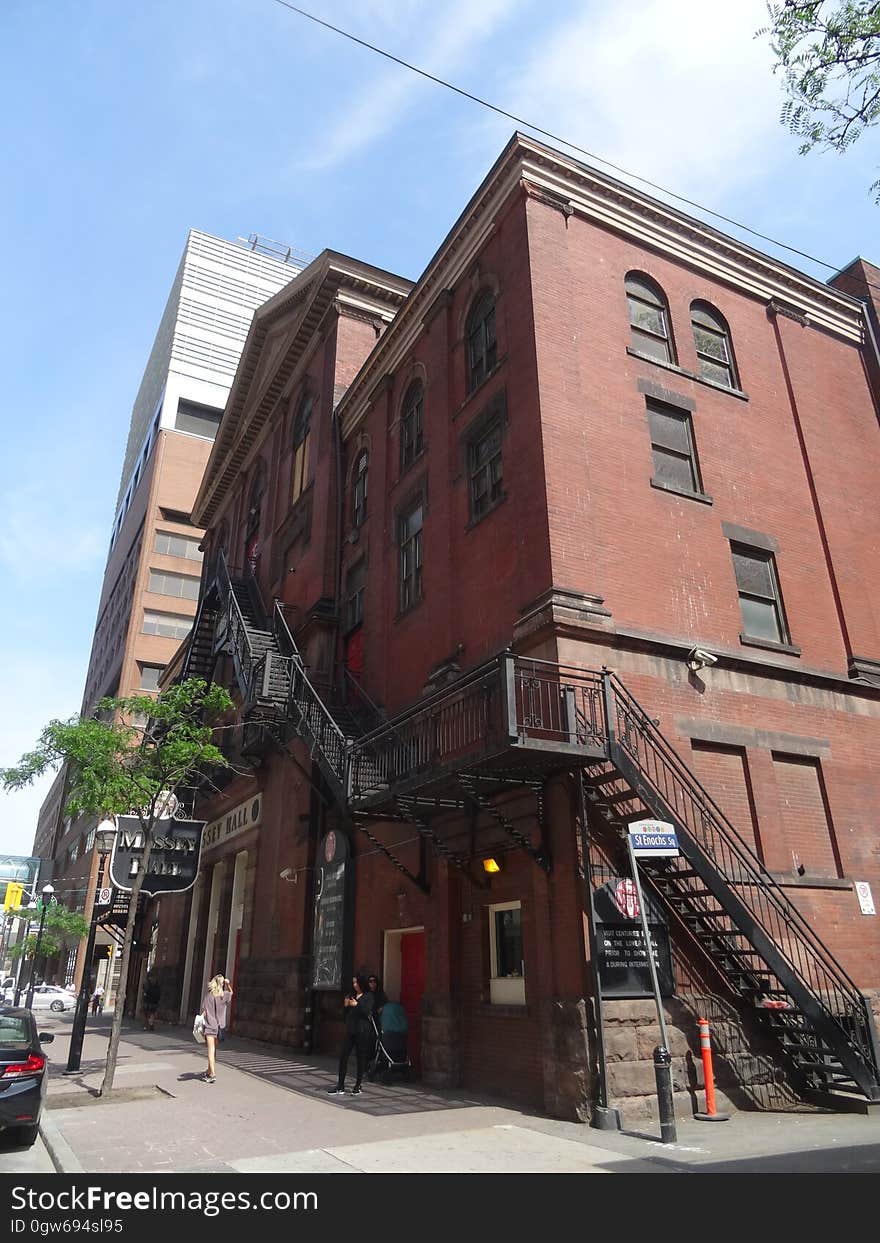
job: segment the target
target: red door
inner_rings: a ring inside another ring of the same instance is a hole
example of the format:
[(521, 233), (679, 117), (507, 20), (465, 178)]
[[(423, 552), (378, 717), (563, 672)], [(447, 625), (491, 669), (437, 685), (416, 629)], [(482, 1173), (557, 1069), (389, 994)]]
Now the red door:
[(420, 1071), (421, 1039), (421, 1005), (425, 983), (425, 936), (424, 929), (404, 934), (401, 939), (401, 973), (400, 1002), (406, 1013), (408, 1021), (408, 1053), (414, 1069)]
[(356, 682), (360, 683), (362, 675), (363, 661), (363, 631), (360, 627), (349, 635), (346, 641), (345, 664), (351, 676)]

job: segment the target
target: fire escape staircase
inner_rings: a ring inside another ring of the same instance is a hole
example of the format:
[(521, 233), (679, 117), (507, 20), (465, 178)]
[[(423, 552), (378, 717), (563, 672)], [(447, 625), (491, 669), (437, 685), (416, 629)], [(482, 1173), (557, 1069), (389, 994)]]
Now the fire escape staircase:
[(678, 859), (644, 860), (642, 867), (651, 889), (673, 915), (682, 934), (703, 951), (737, 997), (751, 1008), (785, 1055), (803, 1093), (820, 1103), (880, 1102), (880, 1053), (869, 1001), (847, 975), (751, 848), (746, 844), (633, 697), (613, 674), (603, 675), (608, 748), (607, 759), (581, 769), (587, 799), (609, 826), (624, 834), (628, 823), (646, 816), (674, 823), (681, 851)]
[(426, 890), (424, 871), (415, 876), (369, 828), (371, 820), (407, 822), (451, 864), (474, 879), (467, 850), (454, 848), (435, 827), (436, 815), (469, 810), (493, 827), (510, 848), (522, 849), (542, 868), (550, 870), (550, 856), (499, 809), (494, 794), (520, 786), (536, 789), (541, 809), (543, 782), (553, 772), (579, 770), (588, 800), (609, 826), (623, 833), (629, 821), (647, 816), (674, 823), (682, 852), (676, 860), (645, 861), (646, 880), (690, 941), (708, 957), (734, 994), (754, 1010), (777, 1041), (804, 1090), (828, 1102), (847, 1098), (880, 1103), (880, 1054), (869, 1003), (633, 697), (613, 674), (529, 660), (507, 651), (389, 721), (372, 712), (369, 730), (348, 704), (328, 706), (313, 684), (278, 604), (268, 619), (252, 583), (230, 574), (221, 557), (214, 586), (199, 611), (184, 672), (205, 677), (219, 649), (231, 654), (246, 714), (281, 745), (294, 736), (304, 742), (342, 814), (413, 883)]

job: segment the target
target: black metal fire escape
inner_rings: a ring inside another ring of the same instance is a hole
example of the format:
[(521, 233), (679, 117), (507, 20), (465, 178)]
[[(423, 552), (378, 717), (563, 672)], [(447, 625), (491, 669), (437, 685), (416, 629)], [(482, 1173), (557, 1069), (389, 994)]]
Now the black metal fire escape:
[[(359, 733), (344, 705), (327, 705), (315, 688), (278, 605), (267, 620), (251, 587), (230, 575), (221, 558), (215, 583), (199, 612), (184, 673), (207, 676), (219, 649), (231, 652), (246, 715), (281, 746), (293, 736), (303, 741), (342, 813), (415, 884), (426, 887), (369, 828), (372, 821), (406, 821), (453, 865), (480, 883), (471, 866), (475, 854), (492, 848), (524, 850), (542, 869), (552, 867), (542, 836), (543, 782), (553, 772), (580, 771), (590, 803), (609, 825), (623, 832), (628, 821), (649, 815), (675, 824), (682, 856), (648, 867), (649, 883), (673, 916), (680, 934), (709, 958), (730, 989), (770, 1029), (804, 1089), (880, 1102), (880, 1058), (869, 1003), (629, 692), (614, 675), (503, 654), (392, 719)], [(534, 794), (535, 816), (522, 828), (505, 809), (505, 797), (525, 789)], [(471, 816), (470, 844), (462, 824)]]

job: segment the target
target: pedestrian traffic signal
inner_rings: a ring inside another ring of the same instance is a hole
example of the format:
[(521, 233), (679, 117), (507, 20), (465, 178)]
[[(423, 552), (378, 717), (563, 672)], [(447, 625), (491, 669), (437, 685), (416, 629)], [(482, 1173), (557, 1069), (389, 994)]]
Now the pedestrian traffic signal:
[(17, 909), (21, 906), (24, 890), (24, 884), (10, 881), (7, 885), (3, 908), (5, 912), (13, 909)]

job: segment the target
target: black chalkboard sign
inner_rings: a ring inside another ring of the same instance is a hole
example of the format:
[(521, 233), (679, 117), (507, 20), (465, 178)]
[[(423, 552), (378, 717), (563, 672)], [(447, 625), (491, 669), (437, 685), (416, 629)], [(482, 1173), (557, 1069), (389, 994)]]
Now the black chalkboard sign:
[(316, 864), (316, 882), (314, 915), (312, 988), (324, 990), (335, 990), (342, 988), (347, 957), (349, 892), (348, 875), (350, 864), (349, 844), (345, 835), (332, 829), (320, 842)]
[[(651, 976), (645, 950), (636, 886), (632, 879), (614, 876), (604, 885), (594, 890), (595, 931), (600, 989), (603, 997), (631, 999), (653, 997)], [(643, 891), (649, 928), (661, 995), (667, 997), (675, 994), (668, 932), (663, 909), (653, 897)]]
[[(603, 998), (631, 998), (654, 997), (649, 966), (645, 952), (644, 937), (640, 924), (631, 922), (607, 923), (596, 921), (596, 936), (600, 984)], [(675, 995), (668, 932), (662, 924), (649, 923), (649, 927), (661, 996), (668, 997)]]

